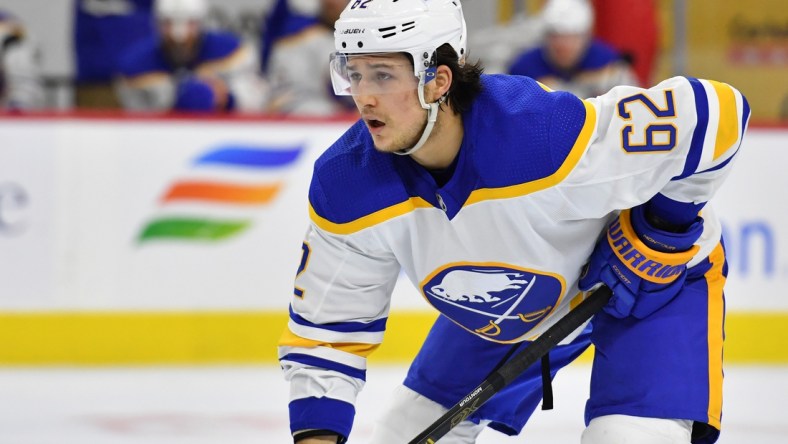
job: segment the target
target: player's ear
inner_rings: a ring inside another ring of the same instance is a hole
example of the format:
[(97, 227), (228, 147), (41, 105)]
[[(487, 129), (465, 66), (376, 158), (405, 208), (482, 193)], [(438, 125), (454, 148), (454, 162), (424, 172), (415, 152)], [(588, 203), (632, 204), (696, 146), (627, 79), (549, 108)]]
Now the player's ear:
[(448, 93), (453, 80), (453, 74), (450, 68), (445, 65), (439, 65), (436, 69), (435, 78), (433, 82), (434, 86), (433, 96), (431, 98), (433, 102), (439, 100), (443, 96)]

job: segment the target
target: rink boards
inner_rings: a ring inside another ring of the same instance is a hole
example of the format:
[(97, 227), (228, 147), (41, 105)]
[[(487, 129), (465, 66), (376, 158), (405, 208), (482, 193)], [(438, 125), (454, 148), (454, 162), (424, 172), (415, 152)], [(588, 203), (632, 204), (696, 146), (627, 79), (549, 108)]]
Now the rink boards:
[[(0, 126), (0, 364), (54, 364), (274, 362), (276, 341), (287, 319), (287, 307), (307, 220), (306, 198), (313, 160), (350, 125), (348, 120), (204, 119), (69, 115), (65, 116), (3, 117)], [(788, 363), (788, 351), (781, 344), (788, 334), (788, 300), (782, 295), (788, 281), (787, 241), (788, 211), (783, 194), (788, 184), (782, 163), (788, 161), (788, 128), (755, 128), (750, 131), (737, 165), (715, 202), (724, 224), (731, 268), (727, 288), (727, 362)], [(396, 288), (385, 343), (371, 359), (389, 362), (404, 362), (412, 356), (435, 316), (408, 282), (402, 279)]]

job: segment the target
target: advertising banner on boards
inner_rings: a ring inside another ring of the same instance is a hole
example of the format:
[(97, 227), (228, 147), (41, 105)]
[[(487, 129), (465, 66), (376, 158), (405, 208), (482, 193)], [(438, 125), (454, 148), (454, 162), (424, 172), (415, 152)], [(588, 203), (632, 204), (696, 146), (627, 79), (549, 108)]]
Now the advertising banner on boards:
[[(345, 129), (349, 122), (214, 121), (56, 120), (0, 122), (4, 142), (0, 155), (0, 258), (5, 274), (0, 284), (0, 310), (87, 310), (282, 309), (287, 306), (308, 219), (307, 193), (313, 162)], [(788, 300), (781, 291), (788, 283), (787, 239), (788, 208), (777, 203), (780, 191), (788, 188), (788, 176), (780, 172), (780, 158), (788, 139), (788, 130), (750, 130), (744, 153), (714, 202), (725, 229), (729, 261), (728, 308), (734, 310), (788, 310)], [(394, 307), (422, 308), (427, 306), (408, 282), (401, 282), (396, 291)]]

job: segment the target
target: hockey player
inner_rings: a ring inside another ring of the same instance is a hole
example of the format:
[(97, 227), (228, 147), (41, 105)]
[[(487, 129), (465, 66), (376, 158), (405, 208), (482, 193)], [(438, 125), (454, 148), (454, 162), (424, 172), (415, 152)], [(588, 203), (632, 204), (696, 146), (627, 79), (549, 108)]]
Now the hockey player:
[[(310, 221), (296, 278), (288, 326), (280, 341), (280, 363), (291, 386), (290, 421), (295, 443), (343, 442), (350, 433), (355, 413), (354, 402), (366, 379), (366, 358), (382, 341), (393, 287), (401, 268), (429, 303), (441, 313), (373, 434), (374, 444), (406, 444), (489, 374), (515, 348), (521, 349), (568, 312), (601, 281), (613, 290), (613, 299), (593, 320), (549, 353), (551, 375), (576, 358), (592, 342), (596, 348), (582, 444), (638, 443), (643, 444), (714, 443), (720, 433), (724, 304), (723, 287), (727, 271), (719, 221), (708, 203), (736, 159), (750, 112), (746, 100), (734, 87), (718, 82), (682, 77), (671, 78), (652, 88), (616, 87), (603, 96), (584, 101), (566, 92), (553, 92), (526, 76), (482, 75), (480, 66), (465, 62), (466, 27), (458, 0), (351, 0), (335, 25), (336, 52), (329, 61), (336, 93), (352, 95), (362, 117), (316, 161), (309, 195)], [(542, 397), (543, 382), (538, 368), (531, 368), (452, 430), (441, 443), (472, 443), (486, 426), (510, 435), (518, 434)]]
[(545, 6), (541, 15), (545, 33), (543, 42), (540, 46), (527, 50), (516, 58), (509, 69), (509, 73), (531, 77), (553, 89), (568, 91), (582, 98), (593, 97), (605, 93), (614, 86), (625, 85), (639, 86), (634, 72), (613, 47), (593, 37), (594, 12), (587, 0), (550, 0)]
[(119, 97), (125, 109), (159, 111), (175, 110), (184, 111), (258, 111), (264, 109), (266, 88), (259, 74), (256, 50), (231, 33), (205, 30), (203, 24), (207, 11), (207, 3), (203, 0), (156, 0), (154, 7), (159, 33), (153, 38), (144, 40), (130, 49), (128, 55), (121, 60), (118, 87)]

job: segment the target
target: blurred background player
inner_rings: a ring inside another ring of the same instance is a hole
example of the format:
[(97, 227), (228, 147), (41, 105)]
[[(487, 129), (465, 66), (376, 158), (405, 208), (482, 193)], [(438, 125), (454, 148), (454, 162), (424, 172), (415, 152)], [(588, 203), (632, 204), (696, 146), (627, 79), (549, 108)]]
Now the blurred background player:
[(355, 108), (351, 101), (344, 100), (333, 94), (328, 73), (324, 63), (333, 51), (333, 26), (343, 9), (347, 4), (347, 0), (278, 0), (266, 20), (263, 54), (267, 77), (271, 83), (271, 94), (268, 111), (278, 114), (324, 116), (354, 111)]
[(257, 53), (252, 46), (233, 34), (227, 32), (207, 30), (202, 24), (209, 10), (205, 0), (156, 0), (154, 8), (158, 34), (135, 44), (121, 60), (119, 69), (118, 94), (124, 108), (129, 110), (174, 111), (260, 111), (265, 103), (266, 86), (259, 73)]
[(528, 50), (514, 60), (509, 70), (511, 74), (528, 76), (555, 90), (562, 90), (570, 92), (582, 98), (592, 97), (603, 94), (615, 86), (623, 85), (638, 86), (639, 84), (631, 68), (612, 47), (593, 37), (594, 12), (590, 4), (585, 0), (549, 0), (545, 6), (542, 15), (544, 30), (544, 40), (542, 45)]
[(37, 48), (27, 37), (22, 23), (9, 13), (0, 10), (0, 109), (34, 109), (43, 107), (45, 97), (41, 82), (39, 61)]

